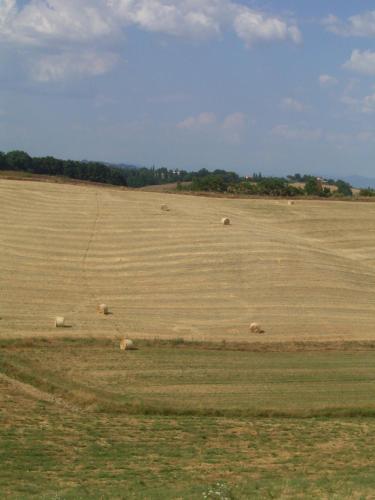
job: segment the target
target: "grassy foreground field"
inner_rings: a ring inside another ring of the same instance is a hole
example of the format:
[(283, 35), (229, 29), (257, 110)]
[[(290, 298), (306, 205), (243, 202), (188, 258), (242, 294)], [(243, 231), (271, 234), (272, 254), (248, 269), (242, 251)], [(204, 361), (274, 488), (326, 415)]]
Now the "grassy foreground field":
[(375, 373), (375, 349), (362, 351), (270, 352), (239, 350), (229, 346), (173, 342), (139, 342), (140, 349), (123, 353), (115, 342), (102, 340), (43, 339), (27, 341), (2, 341), (0, 355), (0, 371), (4, 374), (85, 407), (111, 413), (215, 416), (283, 416), (288, 417), (356, 415), (375, 415), (374, 385)]
[(214, 346), (210, 349), (198, 345), (141, 343), (138, 351), (121, 353), (113, 342), (94, 340), (45, 340), (2, 341), (0, 349), (0, 490), (3, 498), (148, 498), (152, 499), (199, 498), (373, 498), (375, 475), (373, 468), (375, 413), (373, 390), (375, 351), (315, 352), (262, 352), (234, 351)]

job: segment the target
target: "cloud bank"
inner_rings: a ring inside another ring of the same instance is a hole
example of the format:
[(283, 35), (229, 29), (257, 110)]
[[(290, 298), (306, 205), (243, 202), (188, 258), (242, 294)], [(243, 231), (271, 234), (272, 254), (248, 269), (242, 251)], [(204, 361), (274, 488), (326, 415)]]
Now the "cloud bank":
[(375, 11), (370, 11), (349, 17), (345, 22), (332, 14), (323, 20), (323, 24), (327, 30), (338, 35), (344, 36), (375, 37)]
[(0, 43), (11, 46), (29, 48), (37, 59), (36, 68), (31, 75), (38, 81), (55, 81), (70, 77), (89, 76), (100, 74), (110, 70), (118, 59), (127, 27), (134, 26), (142, 30), (177, 37), (199, 40), (220, 36), (225, 30), (232, 30), (248, 48), (259, 42), (283, 41), (300, 42), (301, 34), (295, 22), (266, 14), (230, 0), (177, 0), (173, 2), (166, 0), (30, 0), (22, 7), (18, 7), (16, 0), (0, 0)]
[(369, 75), (375, 75), (375, 52), (372, 52), (369, 50), (364, 51), (354, 50), (351, 55), (350, 59), (344, 64), (344, 68), (360, 74)]

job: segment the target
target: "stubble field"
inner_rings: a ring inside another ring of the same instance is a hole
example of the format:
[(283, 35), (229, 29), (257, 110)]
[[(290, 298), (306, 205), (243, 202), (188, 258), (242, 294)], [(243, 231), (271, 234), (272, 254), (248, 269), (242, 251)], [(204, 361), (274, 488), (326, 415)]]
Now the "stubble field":
[[(2, 213), (0, 267), (2, 272), (0, 298), (1, 336), (29, 336), (54, 334), (54, 316), (63, 315), (71, 329), (63, 335), (112, 336), (124, 332), (135, 338), (184, 338), (188, 340), (258, 341), (260, 336), (249, 335), (249, 322), (260, 322), (266, 332), (262, 341), (317, 340), (375, 339), (375, 205), (371, 203), (300, 201), (289, 207), (286, 201), (206, 198), (59, 184), (2, 180), (0, 184), (0, 208)], [(96, 305), (103, 302), (108, 304), (112, 314), (103, 318), (96, 314)], [(230, 217), (232, 226), (221, 226), (220, 221), (223, 216)], [(159, 210), (164, 202), (170, 207), (169, 213)]]

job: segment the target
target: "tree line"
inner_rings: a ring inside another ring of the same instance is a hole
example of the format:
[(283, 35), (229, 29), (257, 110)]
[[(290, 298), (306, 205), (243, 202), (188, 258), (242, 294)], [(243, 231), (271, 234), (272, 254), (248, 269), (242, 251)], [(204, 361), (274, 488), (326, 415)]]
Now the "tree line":
[[(330, 179), (326, 180), (309, 175), (296, 174), (285, 177), (263, 177), (261, 173), (256, 173), (248, 177), (239, 176), (236, 172), (217, 169), (212, 172), (204, 168), (198, 171), (190, 172), (184, 170), (150, 167), (152, 168), (129, 166), (125, 165), (115, 166), (101, 162), (68, 160), (57, 159), (51, 156), (39, 157), (32, 157), (24, 151), (16, 150), (6, 153), (0, 152), (0, 170), (16, 170), (39, 174), (55, 176), (61, 176), (73, 179), (137, 188), (139, 187), (177, 182), (177, 189), (183, 190), (270, 196), (284, 196), (291, 197), (308, 195), (321, 197), (342, 196), (352, 196), (352, 189), (349, 183), (342, 180)], [(375, 196), (375, 191), (369, 188), (360, 190), (360, 196)]]
[(275, 177), (264, 177), (259, 172), (248, 178), (240, 177), (233, 172), (228, 172), (217, 170), (202, 176), (195, 176), (189, 185), (178, 184), (178, 189), (183, 190), (214, 192), (254, 195), (282, 197), (309, 196), (329, 197), (334, 196), (352, 196), (352, 189), (349, 183), (342, 180), (330, 180), (329, 184), (314, 176), (300, 176), (300, 174), (296, 174), (298, 181), (295, 176), (288, 176), (287, 178)]
[(183, 170), (173, 170), (163, 167), (159, 168), (151, 167), (153, 168), (125, 166), (117, 167), (100, 162), (67, 160), (58, 159), (51, 156), (41, 157), (31, 157), (27, 152), (16, 150), (5, 153), (0, 151), (0, 170), (24, 171), (36, 174), (55, 176), (61, 176), (74, 179), (109, 184), (120, 186), (137, 187), (175, 182), (178, 181), (190, 181), (193, 175)]

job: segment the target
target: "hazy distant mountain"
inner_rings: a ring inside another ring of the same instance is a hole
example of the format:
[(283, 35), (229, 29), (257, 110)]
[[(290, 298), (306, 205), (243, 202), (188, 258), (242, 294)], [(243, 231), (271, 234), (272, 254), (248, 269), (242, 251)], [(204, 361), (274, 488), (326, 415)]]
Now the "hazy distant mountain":
[(341, 178), (352, 185), (352, 187), (359, 188), (365, 188), (369, 187), (371, 188), (375, 188), (375, 178), (370, 178), (357, 175), (351, 175), (353, 176), (348, 176)]
[(136, 165), (124, 163), (120, 163), (102, 162), (106, 165), (110, 167), (113, 167), (127, 169), (133, 169), (142, 168), (138, 165)]
[(85, 159), (80, 161), (83, 163), (97, 162), (107, 166), (110, 167), (125, 168), (123, 169), (129, 168), (134, 169), (138, 168), (142, 168), (141, 166), (137, 165), (130, 164), (124, 163), (115, 163), (103, 161), (91, 160), (90, 160)]
[(120, 163), (121, 164), (113, 164), (111, 165), (118, 168), (122, 168), (126, 169), (129, 168), (134, 169), (143, 168), (138, 165), (136, 165)]

